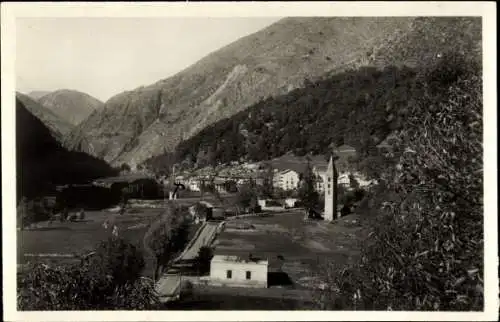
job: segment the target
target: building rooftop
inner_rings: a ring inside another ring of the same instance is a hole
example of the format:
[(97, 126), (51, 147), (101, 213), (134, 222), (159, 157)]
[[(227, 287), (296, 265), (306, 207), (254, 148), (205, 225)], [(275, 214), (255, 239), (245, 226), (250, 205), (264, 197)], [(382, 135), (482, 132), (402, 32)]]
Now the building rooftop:
[(147, 175), (140, 173), (137, 174), (129, 174), (120, 176), (112, 177), (100, 178), (95, 180), (94, 182), (105, 183), (128, 182), (131, 182), (142, 179), (150, 179), (154, 180), (155, 179)]
[(233, 255), (216, 255), (212, 258), (212, 262), (221, 262), (242, 263), (252, 263), (260, 265), (268, 265), (268, 260), (264, 260), (260, 258), (253, 258), (241, 256)]

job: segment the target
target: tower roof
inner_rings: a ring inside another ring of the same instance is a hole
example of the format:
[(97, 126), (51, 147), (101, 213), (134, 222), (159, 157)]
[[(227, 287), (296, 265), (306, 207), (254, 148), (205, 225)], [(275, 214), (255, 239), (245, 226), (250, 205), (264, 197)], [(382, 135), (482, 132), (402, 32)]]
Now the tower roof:
[(334, 163), (333, 155), (331, 155), (329, 161), (327, 168), (327, 173), (332, 173), (336, 174), (337, 172), (337, 170)]

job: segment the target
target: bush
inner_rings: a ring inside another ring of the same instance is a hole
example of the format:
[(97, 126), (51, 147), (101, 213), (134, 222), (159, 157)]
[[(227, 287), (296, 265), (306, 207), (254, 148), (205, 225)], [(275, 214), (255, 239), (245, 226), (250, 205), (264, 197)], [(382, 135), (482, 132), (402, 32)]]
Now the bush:
[(52, 214), (52, 210), (47, 204), (45, 200), (40, 198), (29, 200), (26, 198), (22, 198), (18, 205), (17, 210), (17, 225), (22, 229), (29, 226), (34, 223), (50, 219)]
[(39, 263), (33, 264), (22, 272), (18, 272), (18, 310), (104, 310), (127, 309), (153, 309), (158, 302), (151, 282), (138, 278), (144, 264), (142, 256), (134, 246), (121, 239), (111, 239), (100, 244), (96, 249), (96, 253), (79, 264), (51, 267)]
[(200, 274), (205, 274), (209, 272), (210, 272), (210, 262), (213, 257), (213, 249), (207, 246), (202, 246), (199, 251), (198, 255), (196, 259), (196, 263), (197, 269)]
[[(367, 218), (373, 231), (365, 243), (360, 261), (348, 269), (337, 271), (330, 280), (331, 290), (344, 300), (342, 309), (387, 310), (449, 310), (458, 311), (483, 309), (483, 253), (482, 100), (480, 69), (468, 63), (457, 67), (452, 77), (438, 78), (435, 73), (445, 67), (439, 65), (433, 70), (423, 72), (414, 89), (419, 92), (419, 100), (410, 102), (410, 113), (404, 129), (397, 136), (397, 144), (402, 152), (399, 156), (399, 162), (382, 194), (373, 198), (379, 199), (377, 215)], [(445, 57), (443, 63), (448, 71), (450, 60)], [(335, 303), (326, 303), (332, 308)]]
[(143, 268), (144, 268), (145, 262), (142, 254), (136, 246), (123, 239), (111, 237), (100, 243), (97, 247), (94, 255), (89, 258), (88, 264), (91, 272), (96, 276), (106, 276), (112, 279), (114, 285), (123, 285), (128, 282), (132, 282), (138, 279)]

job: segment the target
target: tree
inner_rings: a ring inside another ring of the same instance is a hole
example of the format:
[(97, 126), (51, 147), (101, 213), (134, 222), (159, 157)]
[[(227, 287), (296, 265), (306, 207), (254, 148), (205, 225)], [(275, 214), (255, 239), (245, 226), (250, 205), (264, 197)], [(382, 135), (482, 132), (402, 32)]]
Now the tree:
[(78, 219), (80, 220), (84, 220), (85, 218), (85, 214), (84, 209), (81, 209), (79, 215)]
[[(341, 290), (339, 296), (348, 300), (343, 309), (354, 308), (370, 310), (390, 309), (399, 310), (441, 310), (466, 311), (483, 309), (483, 234), (482, 93), (481, 69), (473, 60), (444, 57), (441, 62), (423, 71), (416, 80), (415, 89), (418, 99), (409, 102), (410, 110), (405, 125), (395, 140), (399, 151), (397, 168), (385, 170), (390, 178), (384, 188), (383, 194), (375, 197), (381, 201), (371, 209), (378, 209), (369, 222), (373, 230), (370, 238), (366, 240), (360, 261), (347, 269), (348, 277), (336, 273), (331, 285)], [(341, 286), (347, 278), (350, 284), (349, 288)]]
[(48, 266), (40, 263), (32, 264), (25, 270), (18, 272), (18, 309), (23, 310), (95, 310), (138, 309), (153, 309), (158, 302), (152, 283), (139, 277), (144, 264), (142, 253), (129, 242), (119, 239), (108, 239), (97, 246), (96, 251), (83, 257), (80, 264)]
[(131, 171), (131, 167), (126, 163), (123, 163), (120, 167), (120, 172), (129, 172)]
[(250, 208), (254, 208), (257, 204), (257, 194), (254, 188), (252, 188), (250, 184), (244, 184), (239, 188), (236, 200), (236, 205), (237, 203), (238, 208), (242, 208), (243, 210), (244, 211)]
[(315, 176), (312, 169), (309, 158), (308, 157), (307, 165), (302, 177), (302, 181), (298, 190), (298, 197), (302, 205), (308, 210), (313, 209), (317, 207), (319, 202), (319, 195), (316, 189), (316, 183)]
[(157, 280), (162, 272), (171, 264), (177, 254), (183, 250), (188, 241), (189, 225), (189, 220), (187, 214), (187, 210), (177, 206), (170, 201), (165, 210), (150, 226), (145, 234), (143, 241), (145, 250), (155, 258), (154, 280)]
[(210, 271), (210, 262), (213, 257), (213, 249), (207, 246), (202, 246), (199, 250), (198, 256), (197, 256), (196, 260), (196, 264), (199, 274), (205, 274)]
[(34, 222), (34, 214), (30, 208), (29, 203), (26, 197), (23, 197), (19, 203), (19, 204), (17, 208), (17, 223), (18, 227), (22, 230), (29, 225)]
[(357, 180), (351, 172), (349, 175), (349, 184), (352, 189), (358, 189), (360, 186), (359, 182)]
[(264, 180), (263, 184), (262, 195), (265, 197), (272, 197), (273, 195), (274, 189), (273, 184), (274, 176), (274, 172), (271, 164), (267, 164), (264, 171)]
[(139, 278), (140, 274), (144, 267), (145, 262), (142, 254), (136, 246), (121, 238), (109, 237), (108, 239), (102, 242), (96, 247), (95, 254), (88, 259), (89, 274), (90, 272), (97, 278), (111, 278), (113, 285), (123, 285), (129, 282), (133, 282)]

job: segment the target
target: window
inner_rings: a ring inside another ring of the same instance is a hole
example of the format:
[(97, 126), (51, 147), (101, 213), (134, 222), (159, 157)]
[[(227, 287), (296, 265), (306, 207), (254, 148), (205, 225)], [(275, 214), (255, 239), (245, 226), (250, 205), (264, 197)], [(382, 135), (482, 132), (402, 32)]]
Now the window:
[(228, 270), (227, 269), (226, 274), (227, 279), (231, 279), (232, 277), (232, 271), (230, 270)]
[(331, 180), (331, 177), (328, 177), (328, 182), (332, 181)]
[(251, 279), (251, 271), (246, 271), (246, 279), (249, 280)]
[(329, 183), (328, 186), (329, 190), (331, 187), (331, 185)]

